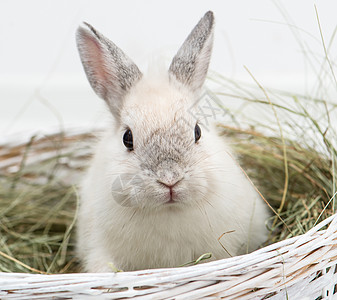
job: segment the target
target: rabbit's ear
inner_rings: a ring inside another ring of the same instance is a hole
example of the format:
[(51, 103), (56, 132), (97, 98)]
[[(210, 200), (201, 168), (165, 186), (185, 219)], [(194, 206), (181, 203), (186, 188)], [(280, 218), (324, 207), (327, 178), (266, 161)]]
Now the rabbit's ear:
[(169, 69), (169, 72), (180, 82), (188, 86), (194, 91), (202, 87), (205, 80), (209, 64), (213, 42), (213, 29), (214, 19), (213, 12), (208, 11), (191, 32), (173, 59)]
[(107, 103), (114, 116), (119, 117), (123, 99), (130, 88), (140, 79), (142, 75), (137, 66), (113, 43), (93, 28), (90, 24), (84, 23), (86, 27), (81, 26), (78, 28), (76, 36), (78, 49), (80, 54), (81, 60), (88, 79), (92, 87), (98, 96), (105, 100)]

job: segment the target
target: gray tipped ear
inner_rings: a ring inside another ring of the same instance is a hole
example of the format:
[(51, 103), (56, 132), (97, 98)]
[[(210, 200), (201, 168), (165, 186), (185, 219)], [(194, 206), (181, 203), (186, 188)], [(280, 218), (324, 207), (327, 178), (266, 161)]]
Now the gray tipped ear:
[(170, 74), (174, 76), (178, 81), (189, 87), (194, 91), (201, 88), (205, 80), (207, 74), (213, 43), (213, 31), (214, 19), (213, 12), (208, 11), (191, 32), (173, 59), (169, 69)]
[(84, 23), (85, 26), (80, 26), (77, 31), (76, 36), (77, 44), (83, 66), (88, 79), (92, 87), (98, 96), (106, 101), (114, 116), (119, 117), (121, 106), (122, 108), (123, 99), (131, 87), (140, 79), (142, 75), (137, 66), (113, 43), (93, 28), (90, 24)]

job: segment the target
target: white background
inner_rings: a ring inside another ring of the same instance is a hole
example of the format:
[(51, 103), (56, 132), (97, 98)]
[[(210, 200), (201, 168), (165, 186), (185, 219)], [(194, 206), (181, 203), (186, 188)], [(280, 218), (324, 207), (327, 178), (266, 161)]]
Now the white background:
[[(75, 30), (82, 21), (89, 22), (121, 48), (145, 71), (149, 60), (160, 55), (169, 63), (169, 58), (173, 56), (196, 23), (208, 10), (212, 10), (216, 18), (216, 26), (214, 50), (210, 68), (234, 80), (252, 82), (251, 78), (244, 69), (244, 64), (264, 86), (309, 94), (315, 83), (317, 71), (324, 56), (314, 5), (316, 4), (325, 40), (327, 45), (337, 24), (337, 1), (329, 0), (322, 1), (300, 0), (292, 1), (250, 0), (184, 1), (180, 0), (162, 1), (156, 0), (108, 1), (100, 0), (96, 1), (36, 0), (24, 1), (0, 0), (0, 138), (22, 131), (42, 131), (60, 127), (81, 127), (97, 125), (103, 118), (105, 108), (102, 100), (98, 99), (88, 84), (79, 59), (75, 42)], [(336, 43), (333, 43), (330, 51), (332, 60), (337, 56)]]

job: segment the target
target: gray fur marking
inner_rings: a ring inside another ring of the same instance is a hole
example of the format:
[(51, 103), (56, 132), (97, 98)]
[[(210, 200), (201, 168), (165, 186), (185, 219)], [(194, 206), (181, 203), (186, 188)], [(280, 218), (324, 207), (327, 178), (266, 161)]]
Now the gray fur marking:
[[(209, 39), (212, 38), (214, 21), (213, 13), (209, 10), (194, 28), (185, 41), (173, 59), (171, 64), (169, 70), (176, 78), (179, 81), (184, 84), (193, 85), (193, 80), (199, 80), (202, 85), (207, 73), (212, 48), (212, 44), (208, 45), (208, 48), (204, 49)], [(201, 52), (205, 50), (204, 57), (200, 58)], [(201, 69), (196, 70), (198, 66)], [(199, 71), (199, 75), (195, 73)], [(201, 59), (205, 61), (200, 61)]]
[(164, 128), (158, 129), (150, 134), (138, 150), (139, 152), (139, 158), (141, 162), (141, 168), (149, 170), (156, 174), (165, 164), (170, 161), (169, 165), (179, 166), (183, 168), (188, 164), (189, 160), (186, 154), (193, 150), (194, 141), (193, 139), (189, 140), (185, 138), (188, 134), (185, 128), (173, 126), (171, 129)]

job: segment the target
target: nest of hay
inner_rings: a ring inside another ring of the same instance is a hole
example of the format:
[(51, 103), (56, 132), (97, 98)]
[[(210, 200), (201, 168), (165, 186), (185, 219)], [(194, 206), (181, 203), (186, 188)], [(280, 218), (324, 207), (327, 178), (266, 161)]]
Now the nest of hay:
[[(78, 203), (77, 185), (92, 153), (92, 146), (96, 139), (93, 133), (61, 133), (31, 137), (29, 141), (16, 141), (0, 145), (0, 263), (0, 293), (4, 298), (47, 297), (71, 297), (80, 293), (84, 295), (105, 295), (111, 297), (151, 296), (161, 299), (172, 297), (179, 299), (203, 298), (207, 296), (249, 299), (254, 297), (278, 299), (287, 295), (294, 297), (332, 297), (337, 281), (336, 271), (337, 257), (337, 218), (334, 214), (336, 209), (336, 168), (337, 154), (334, 142), (335, 134), (329, 120), (335, 106), (325, 101), (305, 99), (306, 105), (297, 97), (286, 95), (273, 100), (250, 97), (250, 92), (241, 89), (243, 103), (252, 103), (255, 108), (265, 110), (267, 115), (274, 115), (273, 126), (247, 119), (247, 114), (243, 117), (246, 106), (242, 104), (235, 109), (225, 107), (228, 126), (220, 125), (220, 130), (230, 141), (245, 171), (274, 211), (270, 225), (269, 246), (246, 255), (199, 265), (174, 269), (104, 274), (66, 274), (80, 271), (74, 252), (74, 228)], [(327, 120), (312, 117), (308, 103), (314, 107), (321, 106), (325, 108)], [(216, 93), (216, 98), (234, 96), (229, 91)], [(294, 107), (283, 101), (290, 98)]]
[(10, 143), (0, 146), (0, 212), (1, 216), (0, 227), (1, 246), (0, 259), (0, 272), (28, 272), (55, 273), (74, 272), (78, 271), (77, 265), (73, 251), (73, 231), (76, 215), (76, 210), (78, 199), (76, 184), (80, 181), (81, 175), (87, 164), (91, 153), (91, 145), (94, 138), (91, 134), (71, 134), (67, 136), (61, 133), (44, 136), (32, 136), (28, 142), (18, 142)]

